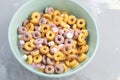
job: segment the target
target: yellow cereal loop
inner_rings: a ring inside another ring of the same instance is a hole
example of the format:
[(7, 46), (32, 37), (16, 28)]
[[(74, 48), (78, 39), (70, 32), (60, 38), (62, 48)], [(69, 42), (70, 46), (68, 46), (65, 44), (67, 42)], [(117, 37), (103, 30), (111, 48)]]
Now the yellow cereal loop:
[(81, 32), (85, 37), (85, 39), (88, 35), (88, 31), (85, 29), (83, 30), (81, 30)]
[(54, 59), (57, 61), (62, 60), (64, 56), (65, 55), (61, 52), (59, 51), (54, 54)]
[(75, 60), (73, 60), (69, 63), (70, 67), (72, 67), (79, 62), (76, 61), (78, 60), (73, 59)]
[(78, 48), (79, 54), (80, 54), (84, 53), (88, 51), (88, 45), (83, 45)]
[(60, 16), (60, 11), (56, 10), (55, 10), (53, 14), (53, 17), (58, 16)]
[(72, 25), (75, 24), (76, 20), (76, 17), (72, 15), (71, 14), (68, 18), (68, 24)]
[(39, 23), (39, 20), (37, 19), (34, 19), (30, 20), (30, 23), (34, 24), (36, 27)]
[(70, 62), (67, 60), (66, 59), (65, 64), (69, 67), (70, 66)]
[(78, 19), (76, 25), (77, 23), (77, 27), (80, 28), (78, 29), (85, 28), (86, 24), (86, 21), (83, 19)]
[(30, 64), (34, 63), (33, 62), (33, 59), (31, 55), (28, 55), (27, 59), (27, 63)]
[(45, 33), (41, 32), (41, 37), (44, 38), (45, 37)]
[(60, 24), (62, 20), (62, 18), (58, 16), (54, 16), (53, 21), (54, 24), (59, 25), (60, 25)]
[(77, 29), (77, 27), (75, 23), (72, 27), (72, 28), (75, 32)]
[(77, 61), (76, 64), (71, 67), (74, 68), (78, 66), (79, 64)]
[(34, 63), (38, 64), (39, 63), (42, 61), (42, 56), (40, 55), (36, 56), (34, 56), (33, 59)]
[(84, 45), (86, 44), (86, 40), (82, 41), (83, 42), (78, 41), (77, 43), (79, 46)]
[(24, 46), (24, 48), (28, 51), (34, 50), (33, 49), (33, 47), (32, 47), (30, 42), (26, 42)]
[(60, 62), (58, 61), (56, 61), (55, 65), (60, 64)]
[(79, 34), (78, 39), (79, 42), (83, 42), (85, 39), (85, 35), (83, 34)]
[(66, 14), (63, 14), (62, 18), (63, 16), (63, 21), (66, 22), (68, 21), (68, 14), (64, 13)]
[(49, 14), (43, 14), (43, 17), (49, 20), (53, 19), (51, 18), (53, 17)]
[(60, 25), (62, 26), (60, 27), (67, 28), (67, 24), (63, 21), (61, 21)]
[(55, 33), (51, 32), (53, 31), (48, 31), (46, 34), (46, 38), (51, 41), (52, 39), (53, 41), (55, 37)]
[(68, 71), (68, 67), (63, 63), (60, 64), (64, 67), (64, 72), (67, 72)]
[(45, 33), (50, 30), (50, 26), (46, 24), (43, 24), (41, 27), (41, 32), (44, 33)]
[(47, 57), (48, 57), (52, 59), (54, 58), (53, 55), (52, 56), (49, 52), (47, 55)]
[(33, 31), (34, 29), (34, 25), (32, 23), (28, 23), (26, 26), (27, 30), (29, 31)]
[(41, 16), (39, 12), (33, 12), (31, 16), (31, 19), (35, 20), (33, 19), (40, 20)]
[(85, 59), (86, 61), (87, 55), (83, 53), (84, 54), (81, 54), (78, 58), (78, 60), (80, 63), (84, 61)]
[(32, 48), (36, 48), (35, 44), (34, 43), (34, 39), (31, 39), (30, 42), (30, 44)]
[(71, 47), (76, 48), (77, 42), (75, 39), (73, 42), (73, 46)]
[(75, 49), (73, 49), (72, 48), (71, 53), (68, 54), (70, 55), (75, 55), (77, 53)]
[(27, 31), (32, 34), (34, 31)]
[(68, 31), (68, 29), (67, 28), (63, 28), (64, 31)]
[(36, 51), (32, 51), (31, 54), (32, 56), (36, 56), (39, 55), (39, 50), (34, 50)]
[(43, 54), (45, 54), (49, 53), (49, 48), (47, 46), (43, 46), (40, 48), (40, 52)]

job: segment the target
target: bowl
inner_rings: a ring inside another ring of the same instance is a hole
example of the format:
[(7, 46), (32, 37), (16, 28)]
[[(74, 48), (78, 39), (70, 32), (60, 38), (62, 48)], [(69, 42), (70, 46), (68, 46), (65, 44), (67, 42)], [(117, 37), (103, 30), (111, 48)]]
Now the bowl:
[[(99, 39), (97, 27), (95, 22), (89, 12), (77, 2), (74, 0), (31, 0), (29, 1), (20, 8), (15, 14), (12, 19), (9, 27), (8, 36), (10, 47), (13, 53), (16, 58), (25, 68), (34, 73), (41, 76), (51, 78), (58, 78), (68, 76), (73, 74), (81, 70), (91, 61), (95, 54), (98, 46)], [(50, 6), (61, 11), (66, 11), (70, 14), (72, 14), (76, 16), (78, 18), (84, 18), (87, 22), (87, 28), (89, 32), (88, 42), (89, 48), (88, 53), (87, 51), (88, 58), (77, 67), (68, 71), (68, 72), (60, 74), (48, 74), (38, 71), (34, 69), (28, 64), (26, 62), (22, 57), (23, 57), (23, 53), (20, 50), (18, 46), (17, 29), (18, 27), (22, 25), (23, 20), (24, 20), (29, 17), (29, 16), (32, 12), (37, 11), (41, 12), (47, 7)]]

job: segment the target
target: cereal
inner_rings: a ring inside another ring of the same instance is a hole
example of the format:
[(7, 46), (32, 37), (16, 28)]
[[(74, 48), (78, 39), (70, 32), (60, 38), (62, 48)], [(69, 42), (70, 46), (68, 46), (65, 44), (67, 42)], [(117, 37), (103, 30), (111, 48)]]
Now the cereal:
[(69, 15), (66, 11), (62, 11), (62, 12), (51, 7), (46, 7), (48, 8), (45, 8), (44, 12), (33, 12), (30, 16), (30, 18), (24, 20), (21, 26), (22, 27), (18, 27), (18, 45), (20, 49), (24, 54), (22, 58), (36, 70), (40, 71), (47, 74), (61, 74), (66, 72), (70, 69), (76, 68), (79, 64), (87, 59), (87, 53), (89, 49), (87, 42), (89, 34), (89, 32), (86, 27), (86, 20), (77, 18), (75, 15)]

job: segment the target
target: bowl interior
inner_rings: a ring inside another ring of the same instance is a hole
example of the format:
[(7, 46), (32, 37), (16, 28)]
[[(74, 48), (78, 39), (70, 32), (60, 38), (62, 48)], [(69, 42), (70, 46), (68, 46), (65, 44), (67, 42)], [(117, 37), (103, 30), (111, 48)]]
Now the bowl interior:
[[(30, 1), (24, 5), (17, 11), (12, 20), (10, 24), (9, 31), (8, 35), (9, 39), (10, 46), (13, 52), (13, 53), (19, 62), (25, 67), (31, 71), (39, 75), (46, 77), (56, 78), (57, 77), (62, 77), (70, 75), (76, 72), (86, 66), (90, 61), (93, 57), (95, 53), (97, 47), (98, 41), (98, 34), (97, 29), (95, 23), (87, 11), (83, 8), (77, 3), (75, 1), (69, 0), (50, 0), (52, 1), (48, 0), (32, 0)], [(68, 72), (61, 74), (51, 74), (51, 75), (43, 73), (33, 69), (31, 66), (26, 63), (22, 57), (23, 55), (19, 49), (18, 44), (17, 32), (17, 28), (22, 25), (23, 20), (24, 20), (29, 17), (29, 16), (32, 12), (37, 11), (41, 12), (47, 7), (49, 6), (53, 6), (52, 7), (61, 11), (66, 11), (70, 14), (74, 15), (78, 18), (84, 18), (87, 22), (87, 28), (89, 32), (88, 45), (89, 43), (89, 50), (87, 54), (88, 55), (88, 59), (81, 64), (77, 67), (73, 69), (68, 71)]]

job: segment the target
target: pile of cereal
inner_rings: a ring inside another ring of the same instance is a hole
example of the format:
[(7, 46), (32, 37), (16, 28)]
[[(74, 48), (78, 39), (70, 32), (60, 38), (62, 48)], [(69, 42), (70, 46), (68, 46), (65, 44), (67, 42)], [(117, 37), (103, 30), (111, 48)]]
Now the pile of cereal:
[(55, 10), (51, 7), (47, 7), (49, 8), (46, 8), (44, 13), (34, 12), (31, 14), (30, 18), (24, 21), (22, 26), (18, 28), (19, 46), (23, 53), (24, 53), (24, 57), (28, 64), (41, 71), (50, 74), (58, 74), (63, 73), (71, 69), (76, 67), (87, 58), (86, 52), (88, 51), (88, 46), (86, 42), (86, 39), (88, 35), (88, 31), (86, 29), (86, 21), (83, 19), (78, 19), (73, 15), (68, 15), (68, 13), (66, 12), (61, 12), (57, 10)]

